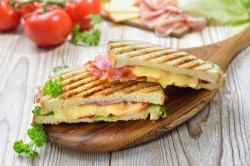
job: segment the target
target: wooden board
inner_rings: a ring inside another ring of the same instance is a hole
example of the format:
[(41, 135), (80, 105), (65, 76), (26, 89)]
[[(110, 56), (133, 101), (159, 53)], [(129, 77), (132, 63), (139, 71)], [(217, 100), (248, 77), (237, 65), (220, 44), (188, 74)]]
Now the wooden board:
[[(131, 20), (124, 21), (119, 23), (126, 25), (127, 25), (138, 28), (154, 32), (154, 28), (150, 28), (144, 24), (142, 23), (141, 23), (140, 19), (133, 19)], [(188, 27), (182, 27), (184, 28), (179, 28), (172, 31), (174, 32), (171, 32), (170, 36), (179, 38), (183, 36), (189, 32), (190, 32), (191, 29)], [(108, 13), (103, 10), (102, 10), (101, 14), (103, 18), (109, 21), (111, 21), (113, 20), (109, 17)]]
[[(50, 125), (45, 125), (45, 129), (49, 141), (63, 147), (79, 151), (97, 152), (114, 151), (127, 148), (147, 142), (156, 138), (174, 128), (192, 117), (202, 109), (213, 97), (216, 91), (200, 90), (199, 91), (188, 89), (183, 89), (171, 87), (166, 92), (170, 99), (166, 105), (169, 110), (167, 118), (156, 121), (143, 120), (143, 121), (118, 122), (114, 123), (102, 123), (104, 122), (89, 124), (72, 124)], [(250, 27), (243, 32), (231, 38), (211, 45), (200, 47), (187, 49), (183, 49), (205, 60), (210, 60), (216, 63), (224, 70), (225, 70), (232, 59), (241, 48), (250, 41)]]

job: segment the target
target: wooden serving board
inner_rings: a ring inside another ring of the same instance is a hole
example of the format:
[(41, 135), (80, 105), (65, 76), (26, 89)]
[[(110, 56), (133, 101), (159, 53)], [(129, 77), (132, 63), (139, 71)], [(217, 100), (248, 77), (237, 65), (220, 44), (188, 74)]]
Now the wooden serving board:
[[(137, 121), (120, 122), (110, 123), (101, 122), (89, 124), (80, 123), (78, 124), (45, 125), (44, 128), (47, 134), (48, 140), (62, 147), (78, 151), (93, 152), (106, 152), (115, 151), (132, 147), (152, 140), (164, 134), (170, 130), (185, 122), (196, 114), (212, 99), (216, 92), (216, 90), (211, 91), (205, 90), (194, 90), (187, 88), (181, 88), (171, 87), (166, 89), (166, 93), (169, 97), (169, 101), (165, 104), (169, 111), (167, 118), (156, 121), (145, 120)], [(211, 60), (217, 64), (225, 71), (228, 65), (233, 58), (244, 46), (250, 42), (250, 26), (248, 29), (233, 37), (223, 41), (214, 44), (201, 47), (182, 49), (184, 50), (206, 60)]]
[[(131, 19), (131, 20), (120, 22), (122, 24), (138, 28), (154, 32), (154, 28), (149, 28), (149, 27), (142, 23), (141, 23), (140, 19)], [(184, 28), (179, 28), (175, 30), (172, 31), (174, 32), (171, 32), (170, 36), (179, 38), (183, 36), (189, 32), (190, 32), (191, 29), (188, 27), (182, 27)], [(106, 13), (104, 9), (102, 9), (101, 14), (103, 18), (109, 21), (113, 21), (112, 20), (109, 16), (107, 12)], [(106, 4), (105, 2), (104, 4)]]

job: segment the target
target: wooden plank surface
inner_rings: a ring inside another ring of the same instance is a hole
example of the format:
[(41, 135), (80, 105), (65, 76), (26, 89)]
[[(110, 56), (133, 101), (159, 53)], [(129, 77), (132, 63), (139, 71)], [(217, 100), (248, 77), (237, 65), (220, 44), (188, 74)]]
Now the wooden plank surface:
[(102, 40), (99, 47), (90, 47), (74, 46), (68, 42), (55, 48), (39, 49), (23, 35), (23, 29), (21, 28), (10, 34), (0, 34), (0, 73), (1, 77), (0, 86), (0, 129), (1, 133), (0, 140), (0, 165), (92, 165), (110, 165), (114, 166), (119, 165), (176, 165), (250, 165), (250, 102), (249, 104), (250, 95), (249, 91), (250, 87), (249, 62), (250, 64), (250, 48), (248, 47), (241, 52), (232, 62), (227, 71), (227, 80), (225, 88), (217, 93), (215, 97), (205, 109), (191, 120), (157, 140), (147, 144), (134, 148), (111, 153), (81, 153), (63, 149), (48, 143), (40, 149), (40, 158), (34, 159), (23, 158), (16, 155), (12, 149), (12, 145), (15, 140), (20, 139), (28, 140), (26, 132), (30, 125), (32, 116), (31, 111), (33, 107), (33, 96), (36, 90), (36, 86), (41, 85), (48, 77), (53, 66), (62, 65), (62, 56), (66, 64), (70, 66), (81, 64), (92, 58), (99, 52), (105, 50), (106, 41), (110, 39), (127, 39), (142, 40), (178, 48), (198, 46), (211, 43), (228, 37), (232, 35), (227, 27), (211, 27), (200, 33), (192, 33), (187, 35), (180, 39), (170, 38), (157, 38), (153, 33), (131, 27), (123, 26), (115, 26), (111, 23), (103, 23), (101, 27), (102, 29)]

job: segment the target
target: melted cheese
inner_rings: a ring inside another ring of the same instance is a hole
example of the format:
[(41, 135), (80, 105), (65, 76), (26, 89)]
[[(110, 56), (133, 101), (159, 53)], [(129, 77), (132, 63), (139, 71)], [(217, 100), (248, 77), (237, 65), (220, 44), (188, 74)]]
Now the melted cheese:
[(157, 83), (158, 82), (164, 87), (168, 86), (169, 85), (173, 85), (181, 87), (191, 87), (195, 88), (197, 85), (199, 80), (196, 78), (184, 75), (178, 74), (173, 73), (169, 72), (159, 69), (152, 68), (143, 66), (135, 66), (131, 68), (131, 70), (135, 75), (139, 77), (144, 77), (142, 76), (155, 78)]
[(125, 103), (117, 103), (113, 104), (100, 106), (91, 104), (86, 104), (78, 106), (71, 106), (62, 108), (59, 110), (54, 111), (54, 116), (59, 119), (71, 120), (73, 119), (86, 118), (91, 117), (95, 115), (99, 116), (108, 117), (109, 115), (113, 115), (119, 117), (124, 116), (131, 115), (144, 110), (146, 105), (148, 104), (142, 103), (135, 103), (131, 104)]

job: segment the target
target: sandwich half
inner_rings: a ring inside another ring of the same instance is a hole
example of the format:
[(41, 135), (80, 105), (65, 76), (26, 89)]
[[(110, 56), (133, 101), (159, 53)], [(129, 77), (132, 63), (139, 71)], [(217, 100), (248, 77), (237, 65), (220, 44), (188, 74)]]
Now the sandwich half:
[[(194, 89), (207, 89), (211, 90), (223, 87), (225, 82), (223, 72), (217, 65), (211, 62), (200, 59), (183, 51), (180, 51), (154, 44), (147, 43), (139, 41), (123, 40), (113, 40), (108, 43), (106, 55), (98, 56), (95, 60), (91, 61), (86, 66), (87, 70), (100, 77), (105, 77), (101, 71), (105, 68), (106, 76), (113, 80), (116, 79), (144, 80), (150, 82), (157, 82), (161, 84), (163, 88), (167, 87), (169, 85), (174, 85), (180, 87), (190, 87)], [(110, 63), (110, 66), (106, 65), (102, 65), (106, 63)]]
[[(47, 124), (58, 124), (63, 122), (70, 123), (86, 122), (90, 123), (98, 121), (114, 122), (120, 120), (126, 121), (131, 120), (138, 120), (145, 119), (156, 120), (162, 117), (166, 117), (166, 110), (164, 106), (165, 96), (161, 86), (158, 83), (142, 82), (131, 80), (125, 82), (118, 80), (112, 81), (105, 79), (100, 79), (85, 70), (83, 66), (80, 66), (73, 69), (67, 69), (51, 77), (49, 81), (41, 88), (40, 92), (35, 97), (36, 106), (33, 111), (34, 115), (33, 121), (36, 123)], [(44, 92), (49, 92), (48, 88), (56, 89), (54, 83), (61, 85), (61, 93), (60, 93), (53, 97), (48, 95), (44, 95)]]

